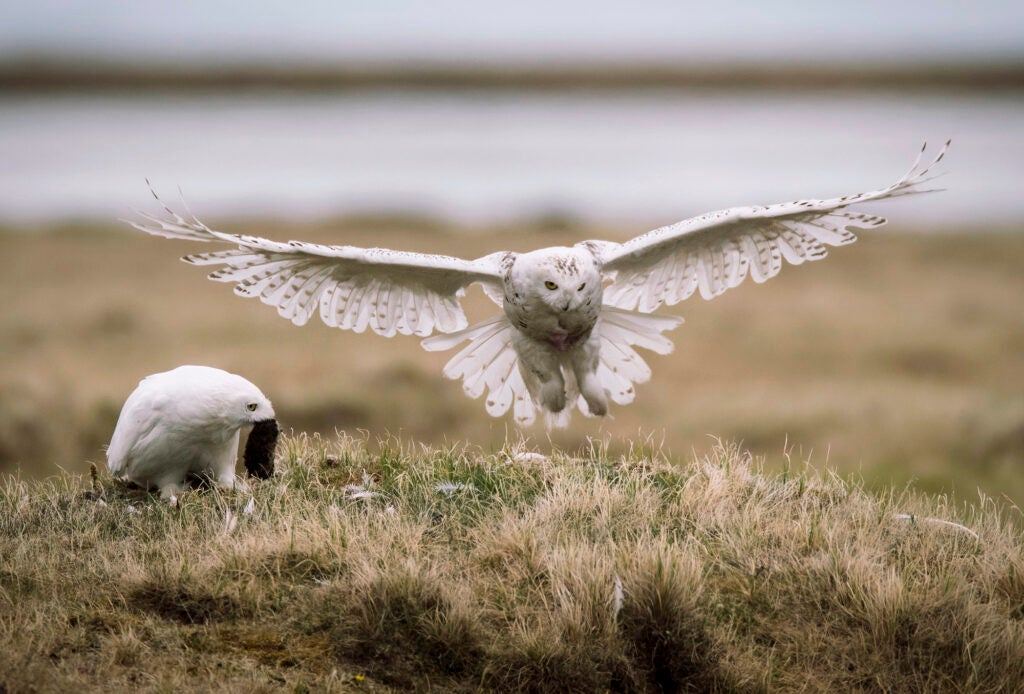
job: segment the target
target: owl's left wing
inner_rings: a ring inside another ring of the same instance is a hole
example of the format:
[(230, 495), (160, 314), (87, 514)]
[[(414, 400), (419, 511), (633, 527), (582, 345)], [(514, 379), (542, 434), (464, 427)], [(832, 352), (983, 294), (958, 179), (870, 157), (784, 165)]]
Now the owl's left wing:
[(263, 303), (276, 307), (281, 316), (303, 326), (317, 311), (325, 325), (362, 333), (367, 327), (387, 338), (399, 333), (427, 336), (436, 330), (445, 333), (461, 330), (468, 324), (458, 299), (469, 284), (480, 283), (492, 291), (501, 292), (502, 264), (510, 254), (497, 253), (472, 261), (448, 256), (414, 253), (386, 249), (317, 244), (298, 241), (279, 242), (253, 236), (230, 234), (212, 230), (193, 216), (185, 218), (164, 205), (165, 218), (139, 212), (145, 222), (129, 221), (138, 230), (167, 238), (231, 244), (236, 248), (186, 256), (182, 260), (197, 265), (222, 265), (208, 277), (214, 281), (234, 283), (237, 296), (258, 297)]
[(825, 200), (809, 200), (758, 207), (739, 207), (706, 214), (654, 230), (621, 244), (599, 241), (587, 242), (603, 264), (603, 270), (615, 280), (605, 291), (605, 300), (621, 308), (650, 313), (662, 304), (673, 305), (687, 298), (697, 289), (705, 299), (711, 299), (740, 284), (749, 273), (758, 284), (776, 275), (786, 260), (793, 264), (821, 259), (827, 255), (826, 247), (845, 245), (856, 241), (853, 228), (875, 228), (887, 223), (882, 217), (848, 211), (846, 207), (858, 203), (929, 191), (915, 188), (936, 177), (929, 173), (942, 159), (949, 145), (948, 140), (933, 161), (919, 169), (923, 147), (910, 171), (891, 185), (874, 191)]

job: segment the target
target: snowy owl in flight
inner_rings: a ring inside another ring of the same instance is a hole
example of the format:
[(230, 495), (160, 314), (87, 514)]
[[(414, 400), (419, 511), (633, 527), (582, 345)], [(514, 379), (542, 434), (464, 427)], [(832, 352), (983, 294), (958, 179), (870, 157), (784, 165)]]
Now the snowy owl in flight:
[[(585, 415), (606, 415), (611, 401), (623, 405), (634, 400), (634, 384), (647, 381), (652, 373), (635, 346), (666, 355), (674, 346), (662, 333), (681, 324), (681, 317), (649, 315), (663, 304), (675, 305), (698, 291), (706, 299), (714, 298), (751, 276), (758, 284), (779, 273), (784, 260), (794, 265), (826, 257), (826, 247), (849, 244), (857, 239), (852, 230), (880, 227), (886, 219), (847, 210), (853, 204), (916, 193), (945, 153), (949, 141), (930, 164), (920, 168), (924, 147), (909, 171), (892, 185), (870, 192), (829, 199), (725, 209), (656, 229), (623, 243), (593, 241), (520, 253), (501, 251), (475, 260), (374, 248), (276, 241), (212, 230), (190, 214), (188, 220), (165, 206), (166, 218), (140, 213), (146, 221), (130, 223), (141, 231), (169, 238), (231, 244), (232, 249), (186, 256), (182, 260), (197, 265), (223, 265), (209, 276), (211, 280), (233, 283), (238, 296), (257, 297), (299, 326), (317, 312), (325, 325), (362, 332), (368, 327), (381, 336), (417, 334), (426, 350), (446, 350), (468, 342), (444, 367), (446, 377), (462, 380), (465, 392), (475, 399), (486, 393), (486, 411), (497, 418), (512, 409), (517, 424), (530, 425), (540, 409), (550, 426), (565, 426), (574, 403)], [(469, 327), (459, 299), (476, 282), (504, 312)]]

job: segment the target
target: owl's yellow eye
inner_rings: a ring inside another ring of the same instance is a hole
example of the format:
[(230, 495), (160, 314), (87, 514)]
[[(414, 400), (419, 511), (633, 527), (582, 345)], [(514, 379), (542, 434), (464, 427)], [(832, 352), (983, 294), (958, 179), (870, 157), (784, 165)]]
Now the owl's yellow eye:
[(559, 287), (558, 286), (555, 282), (549, 280), (545, 282), (545, 287), (550, 290), (555, 290)]
[(257, 403), (249, 403), (246, 405), (246, 409), (251, 412), (255, 411), (257, 409), (258, 405)]

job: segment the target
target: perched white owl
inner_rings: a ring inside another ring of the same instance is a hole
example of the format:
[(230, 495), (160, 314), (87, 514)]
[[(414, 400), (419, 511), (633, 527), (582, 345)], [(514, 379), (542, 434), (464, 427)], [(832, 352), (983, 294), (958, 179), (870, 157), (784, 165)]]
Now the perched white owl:
[[(708, 300), (752, 277), (758, 284), (779, 273), (784, 260), (794, 264), (825, 258), (826, 248), (855, 242), (854, 228), (874, 228), (886, 223), (883, 218), (846, 210), (852, 204), (916, 193), (945, 153), (948, 141), (931, 164), (919, 169), (924, 147), (909, 172), (887, 188), (825, 200), (810, 200), (759, 207), (740, 207), (709, 213), (649, 232), (626, 242), (588, 241), (569, 247), (550, 247), (526, 253), (499, 252), (474, 260), (372, 248), (276, 241), (215, 231), (191, 216), (188, 220), (165, 206), (166, 218), (142, 214), (146, 222), (131, 222), (137, 229), (163, 237), (232, 244), (232, 249), (186, 256), (183, 260), (196, 265), (222, 265), (209, 279), (234, 283), (236, 295), (258, 298), (298, 326), (318, 312), (325, 325), (361, 332), (368, 327), (380, 335), (445, 333), (421, 341), (426, 350), (444, 350), (469, 342), (444, 367), (446, 377), (462, 380), (465, 392), (474, 399), (486, 393), (486, 412), (498, 417), (512, 409), (517, 424), (529, 425), (540, 409), (551, 427), (566, 425), (573, 403), (586, 415), (606, 415), (610, 401), (627, 405), (635, 396), (634, 385), (650, 379), (651, 370), (634, 348), (641, 347), (665, 355), (674, 344), (661, 333), (680, 325), (682, 318), (649, 315), (663, 304), (674, 305), (698, 291)], [(458, 298), (475, 282), (504, 312), (469, 328)]]
[(270, 402), (256, 386), (243, 377), (212, 367), (187, 365), (145, 377), (125, 402), (107, 450), (108, 468), (113, 475), (125, 478), (143, 487), (158, 489), (165, 500), (175, 497), (185, 489), (191, 477), (209, 477), (220, 486), (231, 488), (235, 485), (235, 471), (241, 429), (251, 427), (244, 454), (245, 466), (250, 474), (266, 479), (273, 471), (273, 455), (278, 433), (274, 410)]

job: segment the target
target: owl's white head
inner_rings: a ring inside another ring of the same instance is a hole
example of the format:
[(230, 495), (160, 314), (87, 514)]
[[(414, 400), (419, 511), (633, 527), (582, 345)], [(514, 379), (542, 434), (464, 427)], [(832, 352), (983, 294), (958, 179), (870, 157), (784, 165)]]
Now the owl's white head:
[(275, 418), (275, 412), (269, 399), (252, 383), (241, 376), (211, 367), (186, 365), (165, 373), (152, 376), (145, 379), (177, 403), (176, 408), (180, 414), (193, 422), (208, 422), (212, 426), (235, 430)]
[(553, 313), (571, 312), (584, 307), (600, 310), (602, 287), (600, 267), (593, 254), (584, 248), (551, 247), (517, 255), (506, 279), (506, 301), (515, 304), (547, 305)]
[(262, 422), (275, 419), (275, 412), (269, 399), (254, 385), (240, 376), (235, 376), (230, 384), (231, 391), (226, 390), (221, 393), (223, 400), (222, 407), (225, 415), (236, 420), (239, 426), (249, 426)]

